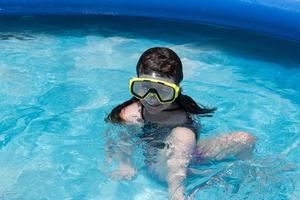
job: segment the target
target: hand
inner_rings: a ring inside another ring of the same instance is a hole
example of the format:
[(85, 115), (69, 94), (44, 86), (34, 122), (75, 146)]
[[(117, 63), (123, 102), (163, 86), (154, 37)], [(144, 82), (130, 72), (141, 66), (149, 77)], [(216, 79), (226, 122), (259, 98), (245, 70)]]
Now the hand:
[(184, 187), (182, 186), (177, 187), (174, 191), (174, 189), (169, 188), (169, 199), (172, 200), (183, 200), (185, 199), (184, 192)]
[(134, 177), (136, 173), (136, 169), (130, 165), (128, 164), (121, 164), (119, 168), (119, 169), (116, 170), (111, 173), (110, 175), (113, 179), (122, 180), (122, 179), (125, 180), (130, 180), (134, 178), (132, 177)]

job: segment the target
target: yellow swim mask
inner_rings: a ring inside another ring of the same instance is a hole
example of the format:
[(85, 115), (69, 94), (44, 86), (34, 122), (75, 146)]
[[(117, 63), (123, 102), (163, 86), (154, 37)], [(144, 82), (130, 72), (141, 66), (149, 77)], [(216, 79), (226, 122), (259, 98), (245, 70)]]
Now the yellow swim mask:
[(135, 77), (131, 79), (130, 78), (129, 84), (130, 90), (132, 95), (141, 100), (146, 98), (149, 94), (152, 94), (156, 95), (160, 103), (165, 104), (174, 102), (175, 100), (178, 96), (180, 91), (180, 87), (173, 83), (172, 83), (165, 81), (159, 80), (152, 78), (139, 78)]

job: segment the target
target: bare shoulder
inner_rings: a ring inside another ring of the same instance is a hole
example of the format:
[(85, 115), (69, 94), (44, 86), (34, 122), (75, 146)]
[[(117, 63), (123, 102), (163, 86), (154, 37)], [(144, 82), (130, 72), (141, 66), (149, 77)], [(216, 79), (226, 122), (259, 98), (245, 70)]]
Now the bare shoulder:
[(140, 123), (144, 120), (142, 120), (141, 110), (141, 106), (139, 102), (135, 102), (123, 108), (120, 113), (120, 117), (124, 122), (131, 123)]

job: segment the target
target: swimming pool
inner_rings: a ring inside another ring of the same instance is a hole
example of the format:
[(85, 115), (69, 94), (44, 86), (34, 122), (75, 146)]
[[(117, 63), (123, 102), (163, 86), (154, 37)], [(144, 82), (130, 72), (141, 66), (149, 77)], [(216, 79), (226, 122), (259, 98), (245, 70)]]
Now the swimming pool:
[[(258, 138), (253, 160), (247, 161), (226, 161), (210, 165), (190, 166), (193, 172), (186, 181), (187, 195), (195, 199), (298, 199), (300, 195), (299, 159), (300, 147), (300, 92), (300, 44), (260, 36), (248, 33), (206, 26), (143, 19), (104, 17), (1, 17), (0, 23), (0, 199), (160, 199), (167, 199), (167, 187), (149, 175), (144, 168), (142, 152), (138, 152), (133, 156), (140, 173), (133, 181), (115, 181), (108, 176), (109, 168), (104, 155), (104, 144), (108, 136), (106, 132), (110, 127), (102, 121), (111, 108), (129, 98), (128, 79), (135, 75), (135, 66), (138, 58), (145, 49), (155, 46), (166, 46), (175, 50), (182, 59), (184, 72), (183, 88), (185, 93), (192, 95), (197, 101), (205, 105), (218, 107), (218, 111), (213, 118), (202, 118), (203, 129), (200, 137), (204, 138), (236, 130), (248, 131)], [(114, 128), (109, 132), (114, 136)]]

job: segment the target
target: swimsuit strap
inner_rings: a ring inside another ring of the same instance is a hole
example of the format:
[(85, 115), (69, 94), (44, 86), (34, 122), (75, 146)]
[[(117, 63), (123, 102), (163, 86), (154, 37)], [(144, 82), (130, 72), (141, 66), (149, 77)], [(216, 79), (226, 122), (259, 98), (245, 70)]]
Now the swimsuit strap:
[(141, 116), (144, 122), (145, 122), (144, 113), (144, 107), (140, 101), (138, 101), (138, 104), (141, 108)]

